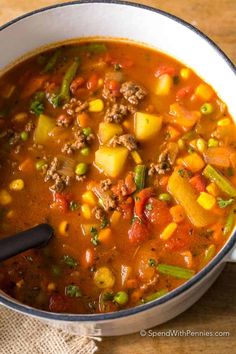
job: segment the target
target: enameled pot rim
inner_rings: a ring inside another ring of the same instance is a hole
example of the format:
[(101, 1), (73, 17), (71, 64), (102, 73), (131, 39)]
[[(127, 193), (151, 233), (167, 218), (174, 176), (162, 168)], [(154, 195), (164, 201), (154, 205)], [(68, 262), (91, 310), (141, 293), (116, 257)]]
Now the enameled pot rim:
[[(225, 245), (209, 264), (188, 281), (164, 296), (149, 303), (116, 312), (97, 314), (70, 314), (52, 313), (41, 310), (19, 303), (15, 300), (1, 294), (0, 295), (0, 303), (19, 312), (47, 320), (53, 320), (69, 322), (88, 322), (86, 321), (97, 322), (118, 319), (144, 312), (173, 299), (186, 291), (203, 279), (206, 275), (216, 267), (234, 247), (236, 242), (236, 230), (235, 230), (228, 241)], [(161, 10), (141, 4), (133, 3), (127, 1), (111, 0), (84, 0), (58, 4), (39, 9), (28, 13), (10, 21), (0, 27), (0, 31), (1, 31), (19, 21), (38, 13), (42, 13), (47, 10), (64, 7), (85, 4), (94, 4), (98, 3), (111, 4), (115, 4), (139, 8), (160, 14), (185, 26), (189, 30), (194, 32), (198, 35), (211, 46), (212, 46), (218, 55), (220, 55), (231, 69), (232, 73), (236, 75), (236, 69), (232, 61), (227, 56), (209, 37), (187, 22), (173, 15)]]

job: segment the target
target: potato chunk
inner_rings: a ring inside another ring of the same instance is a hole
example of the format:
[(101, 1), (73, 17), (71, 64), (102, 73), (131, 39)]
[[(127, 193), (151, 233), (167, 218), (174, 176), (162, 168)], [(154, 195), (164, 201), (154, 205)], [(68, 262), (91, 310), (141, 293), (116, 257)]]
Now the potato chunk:
[(123, 131), (122, 127), (118, 124), (112, 123), (103, 122), (99, 124), (98, 136), (100, 140), (103, 144), (107, 143), (110, 139), (116, 135), (120, 135), (124, 132)]
[(102, 146), (96, 151), (95, 156), (95, 163), (99, 169), (100, 169), (107, 175), (114, 178), (118, 176), (122, 171), (124, 167), (126, 160), (128, 156), (128, 149), (124, 147), (112, 147)]
[(49, 133), (52, 131), (56, 124), (54, 119), (50, 117), (43, 114), (42, 113), (39, 117), (38, 121), (34, 134), (34, 142), (37, 144), (44, 144), (48, 141), (49, 137)]
[(135, 133), (137, 140), (141, 141), (145, 141), (150, 139), (157, 135), (159, 132), (161, 128), (162, 124), (162, 117), (157, 115), (150, 114), (141, 112), (137, 112), (135, 116)]

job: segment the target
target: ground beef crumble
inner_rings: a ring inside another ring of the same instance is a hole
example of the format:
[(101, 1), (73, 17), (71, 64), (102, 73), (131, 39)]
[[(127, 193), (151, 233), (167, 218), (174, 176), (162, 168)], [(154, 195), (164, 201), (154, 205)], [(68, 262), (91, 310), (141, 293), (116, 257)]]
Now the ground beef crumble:
[(137, 150), (138, 147), (137, 142), (135, 138), (132, 134), (123, 134), (125, 135), (117, 136), (117, 135), (112, 138), (109, 143), (110, 146), (115, 147), (118, 145), (121, 145), (125, 147), (130, 151)]
[(56, 156), (52, 161), (47, 170), (45, 174), (44, 180), (45, 182), (52, 181), (55, 183), (49, 189), (57, 192), (62, 192), (65, 188), (65, 187), (69, 185), (70, 181), (70, 178), (71, 177), (62, 175), (57, 171), (61, 168), (59, 159)]
[(102, 221), (104, 218), (106, 214), (104, 210), (100, 207), (96, 206), (98, 207), (96, 207), (91, 211), (93, 212), (96, 219), (100, 221)]
[(178, 145), (175, 143), (168, 143), (166, 147), (164, 149), (159, 156), (157, 164), (151, 163), (148, 171), (148, 175), (151, 176), (155, 175), (156, 173), (159, 174), (164, 174), (170, 171), (175, 162), (176, 158), (178, 154)]
[(35, 123), (31, 120), (25, 125), (25, 129), (24, 130), (28, 132), (31, 132), (35, 127)]
[(71, 100), (62, 107), (67, 113), (70, 116), (75, 117), (76, 115), (77, 114), (87, 109), (89, 105), (87, 101), (83, 102), (75, 98), (71, 98)]
[(79, 150), (83, 148), (95, 138), (94, 134), (92, 134), (92, 133), (87, 136), (84, 135), (83, 130), (79, 127), (75, 127), (74, 130), (74, 138), (73, 140), (68, 142), (63, 146), (61, 151), (64, 153), (69, 154), (69, 155), (74, 153), (74, 152)]
[(132, 81), (127, 81), (122, 84), (120, 91), (123, 95), (126, 100), (130, 103), (134, 105), (138, 105), (139, 101), (143, 99), (147, 94), (147, 90), (138, 84)]
[(111, 179), (104, 179), (106, 180), (102, 180), (100, 183), (100, 188), (104, 191), (110, 190), (111, 186), (112, 186), (112, 182)]
[(118, 123), (118, 124), (121, 123), (128, 114), (129, 112), (128, 107), (127, 105), (115, 103), (109, 108), (107, 110), (105, 114), (104, 120), (107, 122)]

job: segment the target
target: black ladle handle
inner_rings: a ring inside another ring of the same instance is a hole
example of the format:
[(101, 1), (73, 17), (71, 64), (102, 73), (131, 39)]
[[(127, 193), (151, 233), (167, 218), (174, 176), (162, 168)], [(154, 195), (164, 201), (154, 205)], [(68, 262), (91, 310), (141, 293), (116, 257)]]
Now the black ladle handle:
[(51, 238), (53, 234), (53, 230), (51, 226), (45, 223), (44, 224), (40, 224), (30, 229), (2, 239), (0, 239), (0, 261), (6, 260), (6, 259), (16, 255), (29, 249), (46, 245)]

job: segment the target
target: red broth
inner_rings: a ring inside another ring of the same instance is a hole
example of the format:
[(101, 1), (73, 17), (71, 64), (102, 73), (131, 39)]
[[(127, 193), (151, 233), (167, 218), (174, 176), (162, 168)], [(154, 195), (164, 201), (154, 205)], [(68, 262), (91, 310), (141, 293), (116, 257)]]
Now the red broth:
[(138, 305), (162, 296), (187, 281), (211, 260), (225, 243), (235, 224), (236, 169), (236, 153), (235, 146), (236, 128), (224, 104), (209, 85), (205, 83), (190, 69), (166, 55), (138, 45), (119, 42), (92, 42), (69, 44), (38, 55), (15, 66), (0, 79), (0, 212), (1, 217), (0, 236), (4, 237), (43, 222), (51, 223), (55, 232), (54, 238), (46, 247), (25, 252), (0, 264), (0, 286), (3, 291), (25, 304), (51, 312), (90, 313), (108, 312)]

